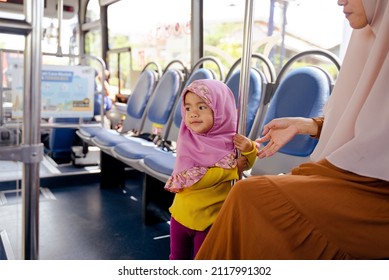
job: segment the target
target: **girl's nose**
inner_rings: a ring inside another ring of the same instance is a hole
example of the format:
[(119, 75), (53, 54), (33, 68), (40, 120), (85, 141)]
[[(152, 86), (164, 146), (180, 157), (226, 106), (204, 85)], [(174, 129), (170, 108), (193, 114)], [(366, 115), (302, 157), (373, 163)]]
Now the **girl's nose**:
[(190, 117), (192, 118), (197, 117), (198, 117), (198, 111), (197, 110), (193, 110), (191, 113)]

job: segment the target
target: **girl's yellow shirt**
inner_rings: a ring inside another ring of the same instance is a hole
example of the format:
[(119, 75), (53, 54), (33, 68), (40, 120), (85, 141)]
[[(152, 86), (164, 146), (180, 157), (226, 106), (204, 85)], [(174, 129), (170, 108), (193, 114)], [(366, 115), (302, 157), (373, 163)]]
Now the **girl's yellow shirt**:
[[(176, 221), (189, 228), (195, 230), (202, 231), (209, 227), (213, 223), (225, 200), (232, 186), (233, 180), (238, 180), (238, 168), (226, 169), (218, 167), (209, 168), (209, 169), (202, 179), (192, 186), (185, 188), (180, 192), (176, 194), (172, 205), (169, 209), (172, 216)], [(248, 159), (249, 169), (253, 166), (256, 160), (257, 149), (255, 144), (253, 142), (253, 149), (249, 152), (241, 154)]]

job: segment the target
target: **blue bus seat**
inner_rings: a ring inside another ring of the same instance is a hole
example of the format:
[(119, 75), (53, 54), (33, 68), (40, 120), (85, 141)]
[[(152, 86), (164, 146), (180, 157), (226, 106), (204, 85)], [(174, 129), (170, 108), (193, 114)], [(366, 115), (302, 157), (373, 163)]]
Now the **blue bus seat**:
[[(158, 153), (155, 153), (143, 155), (143, 158), (139, 162), (140, 167), (142, 171), (151, 176), (165, 183), (172, 173), (174, 168), (176, 157), (176, 153), (175, 149), (169, 148), (163, 143), (161, 147), (159, 148)], [(169, 137), (170, 141), (175, 142), (177, 139), (180, 125), (182, 120), (180, 108), (182, 103), (181, 100), (175, 110), (173, 123), (170, 129)]]
[[(94, 116), (100, 115), (100, 109), (102, 100), (102, 92), (95, 92), (94, 97)], [(103, 104), (104, 112), (105, 112), (109, 111), (112, 107), (113, 106), (113, 102), (108, 96), (104, 96), (104, 106)]]
[[(157, 143), (153, 145), (149, 145), (138, 142), (129, 144), (130, 143), (125, 142), (117, 144), (113, 149), (113, 155), (127, 165), (138, 170), (138, 171), (145, 172), (145, 168), (143, 162), (144, 158), (151, 156), (165, 161), (165, 165), (169, 160), (169, 158), (175, 153), (164, 149), (166, 141), (174, 141), (174, 139), (167, 137), (166, 139), (165, 137)], [(169, 130), (171, 135), (176, 126), (176, 124), (170, 126)], [(177, 100), (176, 108), (179, 107), (177, 103), (182, 103)], [(176, 109), (172, 111), (172, 114), (177, 115), (174, 113)], [(166, 140), (170, 138), (172, 140)]]
[[(146, 65), (142, 71), (139, 77), (132, 93), (127, 101), (126, 114), (125, 120), (124, 120), (121, 132), (123, 134), (132, 131), (139, 131), (141, 127), (147, 103), (153, 92), (160, 77), (159, 69), (159, 65), (153, 62)], [(115, 130), (109, 130), (99, 125), (81, 125), (80, 129), (76, 133), (82, 140), (90, 145), (94, 145), (92, 138), (99, 134), (104, 134), (109, 133), (113, 135), (119, 135), (120, 133)], [(153, 69), (146, 69), (151, 65), (156, 65), (157, 71)]]
[(92, 138), (92, 142), (104, 152), (113, 156), (115, 155), (113, 150), (116, 145), (123, 143), (130, 146), (138, 144), (154, 146), (156, 144), (143, 137), (136, 137), (145, 135), (146, 137), (160, 135), (166, 130), (172, 110), (182, 88), (183, 82), (185, 78), (185, 74), (177, 67), (173, 67), (171, 62), (166, 68), (155, 89), (145, 109), (145, 114), (140, 127), (139, 133), (125, 135), (127, 134), (100, 133)]
[[(55, 127), (50, 130), (49, 135), (48, 147), (47, 148), (46, 153), (57, 162), (69, 162), (71, 159), (72, 146), (74, 145), (77, 139), (76, 128), (65, 128)], [(80, 120), (79, 118), (53, 118), (49, 120), (52, 123), (58, 123), (59, 126), (61, 123), (68, 124), (79, 124)]]

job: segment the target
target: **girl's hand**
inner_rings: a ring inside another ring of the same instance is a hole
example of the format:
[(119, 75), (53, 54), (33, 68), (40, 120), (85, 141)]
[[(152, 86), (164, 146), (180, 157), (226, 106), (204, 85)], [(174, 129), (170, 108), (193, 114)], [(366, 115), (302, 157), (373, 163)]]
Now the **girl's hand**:
[(252, 141), (248, 138), (240, 134), (236, 134), (234, 137), (233, 141), (235, 146), (239, 151), (244, 152), (249, 152), (253, 149), (252, 145), (253, 147)]

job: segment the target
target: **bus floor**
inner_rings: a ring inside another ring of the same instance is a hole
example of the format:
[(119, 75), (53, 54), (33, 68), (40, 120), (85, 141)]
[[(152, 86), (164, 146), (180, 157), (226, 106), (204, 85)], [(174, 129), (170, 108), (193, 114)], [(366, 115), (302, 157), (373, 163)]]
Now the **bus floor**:
[[(39, 209), (39, 242), (38, 251), (39, 259), (48, 260), (167, 260), (169, 253), (169, 223), (163, 222), (145, 225), (142, 220), (142, 175), (135, 170), (126, 171), (126, 182), (124, 188), (100, 188), (98, 174), (86, 176), (62, 177), (41, 180), (41, 185)], [(0, 232), (6, 235), (14, 256), (2, 258), (0, 252), (0, 259), (22, 259), (21, 238), (22, 211), (20, 195), (12, 194), (12, 190), (0, 183), (0, 190), (4, 201), (0, 206)]]

